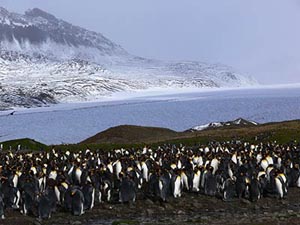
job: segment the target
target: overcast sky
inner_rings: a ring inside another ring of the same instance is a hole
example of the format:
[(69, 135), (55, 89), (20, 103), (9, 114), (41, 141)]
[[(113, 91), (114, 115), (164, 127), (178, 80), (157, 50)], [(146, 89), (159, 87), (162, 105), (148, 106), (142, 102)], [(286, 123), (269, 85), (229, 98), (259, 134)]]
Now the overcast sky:
[(175, 60), (193, 60), (226, 64), (235, 68), (239, 71), (253, 76), (262, 83), (289, 83), (300, 82), (300, 0), (170, 0), (0, 0), (0, 5), (10, 10), (22, 13), (29, 8), (37, 7), (71, 23), (102, 33), (113, 41), (121, 45), (130, 53), (141, 56), (160, 59)]

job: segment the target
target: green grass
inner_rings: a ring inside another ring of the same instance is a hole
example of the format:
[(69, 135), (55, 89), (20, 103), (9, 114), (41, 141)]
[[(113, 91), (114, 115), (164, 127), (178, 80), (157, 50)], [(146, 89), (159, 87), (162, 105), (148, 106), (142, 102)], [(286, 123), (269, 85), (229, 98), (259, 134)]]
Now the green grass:
[(25, 138), (26, 139), (9, 140), (11, 141), (0, 142), (0, 144), (4, 144), (3, 145), (4, 150), (10, 150), (14, 151), (18, 149), (18, 145), (22, 146), (21, 147), (21, 150), (30, 150), (35, 151), (44, 150), (48, 150), (49, 147), (48, 146), (44, 144), (31, 139)]

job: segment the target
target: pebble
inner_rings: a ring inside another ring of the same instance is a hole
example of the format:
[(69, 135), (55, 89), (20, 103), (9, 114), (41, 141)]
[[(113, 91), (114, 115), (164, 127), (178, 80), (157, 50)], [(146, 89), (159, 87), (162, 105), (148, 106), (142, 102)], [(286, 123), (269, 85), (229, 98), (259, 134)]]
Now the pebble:
[(201, 216), (201, 220), (208, 220), (211, 219), (207, 216)]
[(252, 203), (250, 201), (245, 199), (241, 199), (241, 201), (243, 204), (247, 204), (248, 205)]
[(257, 205), (255, 205), (254, 208), (256, 210), (260, 210), (260, 207)]
[(164, 204), (164, 208), (168, 210), (171, 210), (175, 208), (170, 204)]
[(149, 199), (146, 199), (145, 202), (145, 204), (149, 205), (153, 205), (155, 203)]
[(38, 220), (36, 220), (32, 223), (35, 225), (41, 225), (41, 222)]
[(73, 225), (81, 225), (83, 223), (80, 221), (71, 221), (70, 224)]
[(150, 216), (153, 214), (154, 214), (154, 210), (150, 209), (147, 209), (146, 212), (147, 215)]
[(180, 210), (178, 210), (177, 213), (177, 215), (184, 215), (186, 213), (184, 211)]

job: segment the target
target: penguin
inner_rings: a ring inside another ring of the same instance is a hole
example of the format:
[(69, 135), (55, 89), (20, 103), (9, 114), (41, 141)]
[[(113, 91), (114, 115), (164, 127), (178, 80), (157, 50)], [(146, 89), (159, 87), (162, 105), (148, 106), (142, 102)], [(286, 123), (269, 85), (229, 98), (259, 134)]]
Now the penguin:
[(298, 178), (296, 181), (296, 187), (300, 188), (300, 173), (299, 171)]
[(246, 176), (241, 172), (242, 173), (238, 174), (236, 181), (236, 190), (237, 196), (240, 200), (241, 198), (246, 196), (247, 187)]
[(171, 183), (172, 185), (172, 191), (174, 198), (176, 198), (181, 197), (182, 193), (182, 184), (180, 175), (175, 175), (177, 174), (173, 175)]
[(224, 191), (224, 186), (226, 179), (225, 181), (226, 176), (225, 171), (223, 171), (220, 169), (216, 171), (215, 176), (217, 184), (216, 187), (217, 185), (216, 197), (221, 197)]
[(210, 196), (215, 196), (217, 192), (217, 181), (215, 175), (213, 173), (213, 169), (211, 166), (209, 170), (205, 175), (204, 190), (204, 194)]
[(134, 182), (128, 177), (127, 176), (120, 178), (122, 179), (120, 184), (119, 193), (119, 201), (122, 203), (135, 202), (136, 198), (136, 193), (135, 186)]
[(165, 202), (166, 202), (168, 197), (169, 197), (170, 193), (170, 186), (171, 182), (170, 175), (168, 172), (164, 172), (160, 175), (159, 180), (159, 195), (162, 201)]
[(19, 209), (21, 207), (19, 206), (21, 199), (21, 192), (17, 189), (19, 188), (14, 188), (15, 195), (14, 200), (13, 208), (15, 209)]
[(36, 201), (36, 196), (32, 195), (32, 194), (25, 191), (20, 195), (22, 196), (21, 207), (21, 214), (25, 215), (34, 214)]
[(136, 173), (137, 181), (137, 185), (138, 189), (141, 189), (143, 185), (143, 180), (142, 173), (140, 169), (136, 168), (135, 173)]
[(73, 191), (75, 187), (69, 186), (68, 187), (66, 191), (65, 191), (63, 204), (65, 212), (66, 211), (67, 211), (71, 212), (72, 210), (72, 191)]
[(234, 180), (230, 178), (229, 178), (225, 180), (224, 185), (223, 195), (222, 198), (223, 196), (223, 201), (230, 201), (234, 199), (235, 196), (236, 198), (236, 185)]
[(18, 189), (14, 187), (13, 186), (13, 185), (8, 182), (4, 182), (2, 185), (3, 200), (6, 208), (13, 208), (18, 209), (19, 207), (19, 203), (21, 195)]
[(201, 191), (200, 190), (200, 185), (201, 171), (199, 169), (195, 168), (194, 171), (193, 176), (192, 187), (192, 191), (197, 192)]
[(156, 200), (156, 198), (160, 197), (160, 187), (161, 189), (163, 188), (162, 184), (159, 184), (159, 173), (158, 171), (154, 171), (149, 174), (149, 180), (147, 184), (147, 190), (146, 194), (150, 197), (155, 199), (153, 200)]
[(254, 202), (258, 201), (261, 197), (261, 186), (259, 180), (257, 178), (253, 177), (250, 182), (249, 192), (250, 196), (250, 201)]
[(205, 178), (208, 171), (209, 170), (207, 170), (202, 167), (201, 169), (202, 171), (201, 170), (200, 181), (200, 190), (204, 192), (205, 182)]
[(85, 168), (86, 169), (82, 169), (82, 172), (80, 178), (80, 184), (83, 185), (87, 183), (87, 182), (91, 182), (89, 175), (89, 171)]
[(55, 180), (56, 180), (57, 176), (57, 171), (56, 170), (52, 170), (52, 172), (51, 170), (48, 176), (48, 180), (52, 179)]
[(215, 174), (218, 169), (220, 163), (218, 159), (217, 158), (213, 158), (215, 159), (212, 159), (210, 163), (211, 167), (213, 167), (213, 169), (212, 173)]
[(115, 168), (115, 170), (114, 170), (117, 177), (119, 180), (119, 174), (121, 173), (122, 169), (122, 165), (120, 161), (121, 160), (117, 160), (113, 165)]
[(113, 167), (112, 162), (109, 162), (106, 167), (109, 171), (112, 175), (113, 173)]
[(276, 192), (277, 190), (278, 196), (281, 200), (287, 193), (287, 179), (285, 175), (286, 174), (280, 173), (275, 177)]
[(18, 183), (19, 177), (21, 174), (21, 173), (22, 172), (18, 171), (14, 174), (13, 179), (13, 185), (16, 189), (18, 187)]
[(8, 179), (6, 180), (2, 186), (2, 190), (4, 195), (4, 199), (5, 205), (6, 207), (10, 207), (15, 209), (19, 209), (19, 204), (21, 195), (19, 189), (17, 188), (18, 184), (18, 174), (16, 173), (10, 173), (12, 174), (8, 175)]
[(50, 219), (51, 217), (52, 210), (51, 205), (51, 201), (47, 195), (46, 194), (42, 194), (39, 199), (38, 202), (38, 215), (39, 219)]
[(84, 214), (84, 205), (85, 201), (84, 198), (84, 194), (82, 192), (79, 188), (74, 188), (71, 192), (71, 210), (72, 214), (76, 216), (80, 216)]
[(300, 166), (297, 164), (293, 167), (295, 168), (291, 168), (287, 174), (288, 182), (288, 186), (291, 187), (300, 187), (300, 171), (298, 167)]
[(1, 219), (5, 219), (4, 210), (4, 206), (3, 195), (0, 191), (0, 217)]
[(267, 160), (268, 164), (269, 165), (273, 165), (274, 163), (274, 162), (273, 158), (269, 155), (268, 156), (267, 155), (265, 159)]
[(263, 171), (260, 171), (257, 176), (257, 180), (259, 181), (260, 191), (260, 195), (263, 196), (265, 195), (265, 192), (268, 182), (266, 175), (267, 174)]
[(69, 187), (68, 183), (67, 183), (64, 181), (60, 183), (57, 188), (59, 192), (58, 204), (59, 203), (61, 205), (65, 204), (64, 203), (66, 191), (67, 191)]
[(149, 176), (149, 172), (148, 174), (149, 169), (146, 163), (146, 162), (143, 161), (141, 164), (142, 169), (142, 173), (143, 179), (147, 182), (148, 182)]
[(84, 210), (92, 209), (94, 207), (95, 197), (95, 189), (91, 183), (89, 182), (85, 184), (84, 184), (82, 188), (82, 192), (84, 196)]
[(58, 189), (56, 186), (47, 186), (45, 192), (46, 198), (47, 196), (49, 206), (52, 212), (56, 212), (57, 204), (58, 200), (60, 197), (58, 195), (59, 190)]
[(82, 172), (81, 168), (77, 167), (74, 171), (73, 169), (74, 175), (73, 177), (75, 178), (73, 180), (75, 185), (80, 185), (81, 183), (81, 178)]
[(188, 191), (190, 190), (189, 179), (186, 173), (187, 172), (182, 171), (180, 175), (182, 186), (183, 190), (187, 190)]
[(126, 172), (128, 176), (132, 179), (135, 185), (136, 190), (137, 189), (141, 189), (139, 188), (141, 183), (140, 182), (139, 175), (135, 170), (135, 168), (134, 168), (130, 166), (130, 167), (127, 168), (127, 172)]
[(262, 159), (260, 163), (261, 168), (265, 171), (266, 171), (269, 165), (269, 163), (266, 159)]
[(272, 196), (270, 197), (278, 196), (278, 193), (276, 185), (276, 181), (275, 179), (277, 175), (276, 173), (277, 173), (275, 169), (272, 168), (271, 170), (267, 171), (266, 175), (267, 181), (267, 182), (264, 189), (264, 195), (267, 196)]
[(103, 202), (101, 201), (104, 200), (108, 202), (112, 201), (111, 200), (112, 194), (112, 184), (110, 180), (106, 179), (102, 181), (100, 186), (99, 201), (99, 202)]
[(46, 179), (47, 181), (46, 172), (46, 168), (43, 168), (42, 171), (39, 172), (38, 175), (39, 188), (40, 192), (43, 192), (46, 188)]

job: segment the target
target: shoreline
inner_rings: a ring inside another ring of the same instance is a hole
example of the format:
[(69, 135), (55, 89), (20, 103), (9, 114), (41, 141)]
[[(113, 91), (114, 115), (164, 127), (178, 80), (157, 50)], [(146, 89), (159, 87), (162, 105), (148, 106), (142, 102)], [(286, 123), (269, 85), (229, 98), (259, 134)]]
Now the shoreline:
[(201, 94), (208, 94), (212, 93), (236, 91), (236, 92), (245, 91), (265, 90), (270, 91), (270, 90), (287, 89), (300, 89), (300, 84), (296, 83), (297, 84), (289, 84), (263, 85), (244, 87), (237, 87), (215, 88), (203, 87), (205, 88), (180, 88), (176, 89), (172, 88), (154, 88), (150, 90), (147, 89), (143, 90), (138, 90), (119, 92), (114, 93), (109, 96), (103, 96), (98, 99), (82, 101), (72, 101), (42, 106), (40, 107), (32, 107), (28, 108), (20, 107), (13, 107), (9, 109), (0, 111), (0, 116), (6, 115), (13, 111), (24, 114), (27, 113), (36, 113), (54, 111), (63, 111), (81, 109), (97, 107), (99, 106), (114, 105), (136, 103), (134, 102), (141, 103), (151, 101), (157, 102), (158, 101), (170, 101), (174, 100), (178, 96), (182, 95)]

